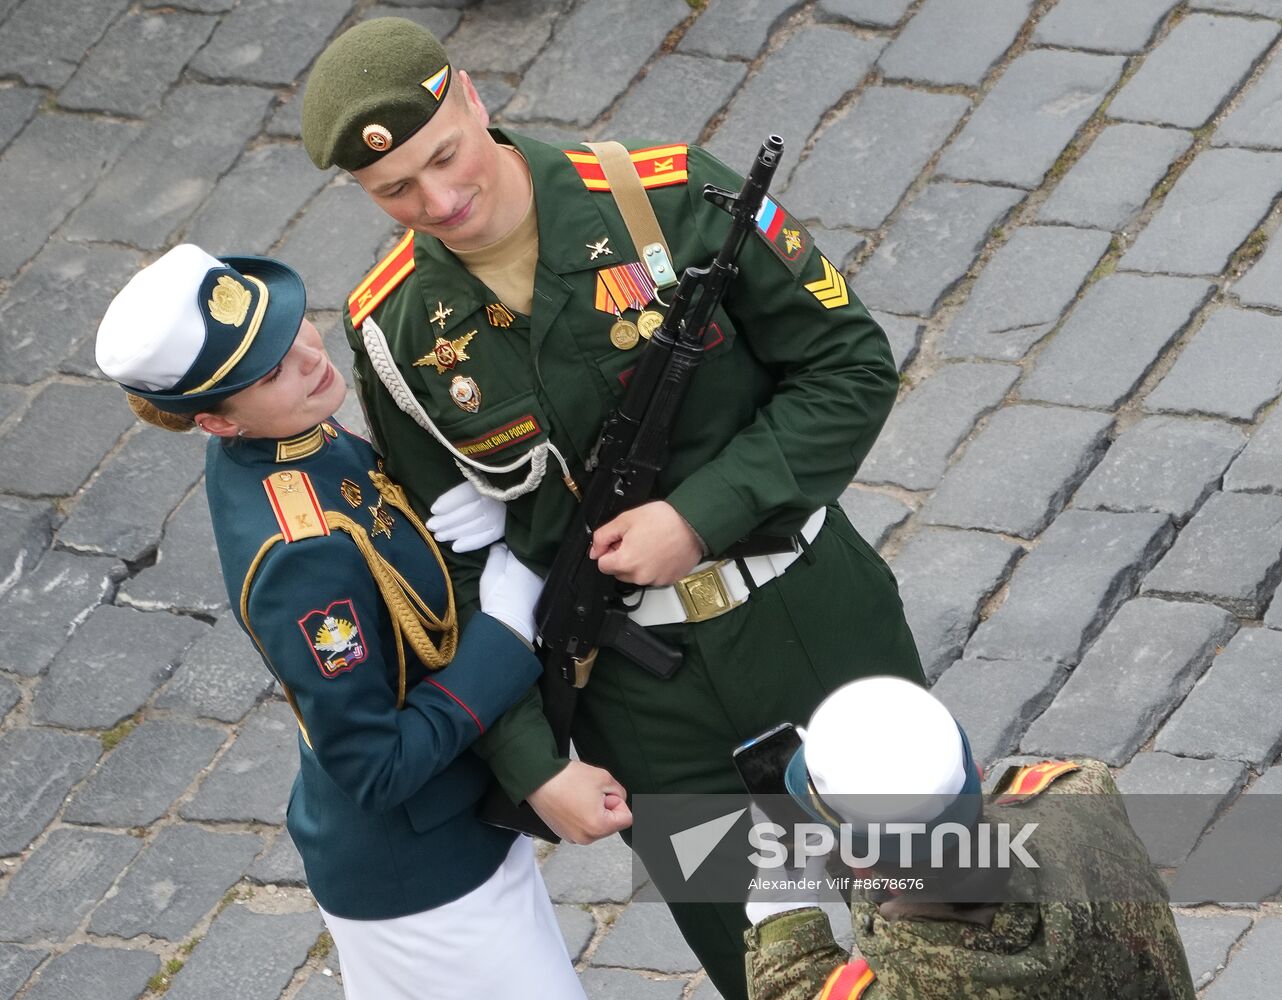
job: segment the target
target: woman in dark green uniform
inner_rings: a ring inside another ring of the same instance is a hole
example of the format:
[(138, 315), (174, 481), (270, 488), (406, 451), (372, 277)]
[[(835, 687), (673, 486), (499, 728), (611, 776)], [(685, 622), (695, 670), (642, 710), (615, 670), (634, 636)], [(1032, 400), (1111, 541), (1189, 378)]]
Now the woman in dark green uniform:
[[(304, 311), (306, 295), (298, 275), (278, 261), (251, 257), (216, 258), (183, 244), (135, 276), (113, 301), (98, 330), (98, 366), (124, 386), (138, 415), (173, 430), (198, 426), (210, 434), (205, 484), (232, 611), (258, 648), (298, 718), (301, 767), (290, 798), (286, 821), (339, 952), (348, 1000), (475, 996), (507, 985), (511, 963), (547, 986), (542, 995), (582, 999), (527, 839), (479, 822), (475, 809), (491, 775), (469, 746), (536, 680), (540, 669), (531, 649), (533, 603), (541, 583), (500, 545), (492, 545), (480, 584), (480, 611), (463, 620), (436, 544), (367, 445), (331, 419), (347, 389)], [(508, 961), (499, 969), (491, 960), (495, 942), (502, 939)]]

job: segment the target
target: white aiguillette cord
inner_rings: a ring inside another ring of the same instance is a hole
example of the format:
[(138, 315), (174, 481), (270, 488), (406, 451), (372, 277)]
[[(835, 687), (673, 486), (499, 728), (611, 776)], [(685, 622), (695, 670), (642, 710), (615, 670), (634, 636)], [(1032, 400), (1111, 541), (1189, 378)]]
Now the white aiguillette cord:
[[(366, 317), (361, 326), (362, 339), (373, 368), (396, 405), (422, 428), (430, 433), (454, 458), (459, 469), (481, 494), (505, 503), (534, 490), (544, 478), (549, 450), (556, 457), (567, 483), (573, 482), (565, 459), (556, 447), (548, 440), (534, 447), (521, 457), (506, 465), (492, 467), (461, 454), (436, 426), (409, 388), (394, 361), (382, 330), (371, 317)], [(498, 489), (477, 473), (500, 474), (512, 472), (527, 464), (531, 467), (524, 481), (507, 489)]]

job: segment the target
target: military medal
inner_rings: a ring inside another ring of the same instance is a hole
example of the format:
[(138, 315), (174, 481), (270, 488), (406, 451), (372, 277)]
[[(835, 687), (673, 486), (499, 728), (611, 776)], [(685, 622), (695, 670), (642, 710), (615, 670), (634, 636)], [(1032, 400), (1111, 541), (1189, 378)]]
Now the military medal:
[(595, 300), (596, 309), (617, 315), (627, 309), (641, 310), (651, 301), (656, 290), (656, 286), (645, 266), (637, 262), (604, 268), (597, 272)]
[(391, 537), (391, 530), (395, 522), (393, 516), (383, 508), (383, 501), (381, 496), (378, 503), (368, 508), (372, 515), (371, 535), (384, 535), (389, 538)]
[(443, 331), (446, 324), (446, 318), (454, 313), (452, 307), (448, 308), (443, 306), (442, 302), (438, 301), (438, 310), (429, 317), (430, 322), (438, 323)]
[(478, 412), (481, 402), (481, 393), (478, 385), (474, 379), (456, 374), (450, 383), (449, 392), (451, 398), (457, 406), (470, 413)]
[(609, 334), (611, 342), (615, 347), (621, 350), (629, 350), (635, 347), (641, 338), (637, 325), (628, 320), (620, 318), (612, 326)]
[(637, 329), (642, 338), (649, 340), (662, 324), (664, 319), (664, 315), (654, 310), (646, 310), (641, 313), (636, 322)]
[(596, 260), (598, 256), (607, 255), (613, 255), (613, 250), (608, 247), (608, 237), (605, 237), (595, 243), (584, 244), (590, 252), (589, 260), (592, 261)]
[(362, 500), (362, 494), (358, 485), (349, 479), (343, 479), (341, 483), (339, 492), (346, 503), (354, 509), (360, 507)]
[(471, 360), (465, 349), (478, 331), (473, 330), (461, 338), (451, 341), (443, 337), (438, 338), (432, 351), (428, 354), (413, 362), (413, 366), (422, 366), (430, 364), (436, 367), (437, 374), (443, 374), (447, 371), (454, 368), (459, 362)]
[(514, 313), (500, 301), (486, 306), (486, 317), (493, 327), (505, 329), (511, 327), (516, 318)]

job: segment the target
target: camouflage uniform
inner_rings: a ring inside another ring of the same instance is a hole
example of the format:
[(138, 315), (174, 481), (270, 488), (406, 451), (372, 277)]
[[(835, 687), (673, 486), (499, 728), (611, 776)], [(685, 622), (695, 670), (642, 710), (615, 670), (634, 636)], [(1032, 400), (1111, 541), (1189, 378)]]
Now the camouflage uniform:
[[(1116, 998), (1193, 1000), (1194, 989), (1163, 886), (1132, 829), (1106, 765), (1080, 760), (1076, 769), (1058, 778), (1049, 793), (1113, 796), (1071, 813), (1077, 824), (1037, 841), (1038, 870), (1018, 869), (1013, 878), (1027, 880), (1018, 895), (1069, 902), (1006, 902), (989, 909), (984, 920), (950, 904), (914, 904), (901, 897), (891, 906), (857, 898), (851, 905), (856, 947), (864, 960), (854, 960), (834, 943), (826, 916), (816, 908), (790, 911), (763, 921), (748, 932), (747, 967), (751, 1000), (846, 1000), (1059, 1000), (1063, 998)], [(1023, 801), (987, 808), (987, 820), (1020, 823)], [(1110, 895), (1129, 898), (1091, 902), (1090, 886), (1132, 886)]]

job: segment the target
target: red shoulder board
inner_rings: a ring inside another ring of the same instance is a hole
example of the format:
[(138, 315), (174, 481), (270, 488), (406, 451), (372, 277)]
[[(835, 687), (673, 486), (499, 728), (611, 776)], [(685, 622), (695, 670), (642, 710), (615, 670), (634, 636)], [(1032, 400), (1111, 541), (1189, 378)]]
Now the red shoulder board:
[(836, 969), (829, 977), (819, 995), (818, 1000), (858, 1000), (875, 979), (875, 975), (865, 960), (859, 958)]
[(1007, 784), (1001, 796), (995, 802), (1000, 805), (1010, 804), (1020, 802), (1041, 793), (1057, 779), (1063, 775), (1080, 769), (1080, 765), (1070, 761), (1061, 762), (1048, 761), (1024, 767), (1017, 771)]
[[(630, 156), (645, 189), (688, 183), (686, 144), (653, 147), (632, 151)], [(565, 154), (574, 166), (587, 188), (593, 191), (610, 191), (610, 186), (606, 180), (597, 156), (589, 151), (564, 150)]]
[(413, 230), (409, 230), (392, 251), (368, 274), (351, 294), (348, 303), (353, 325), (358, 328), (363, 321), (414, 268), (414, 251)]
[(305, 538), (331, 534), (324, 511), (307, 474), (297, 469), (275, 472), (263, 480), (263, 484), (284, 539), (287, 543)]

